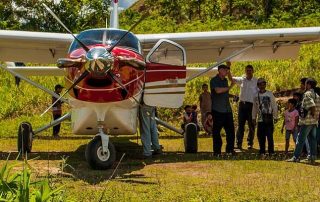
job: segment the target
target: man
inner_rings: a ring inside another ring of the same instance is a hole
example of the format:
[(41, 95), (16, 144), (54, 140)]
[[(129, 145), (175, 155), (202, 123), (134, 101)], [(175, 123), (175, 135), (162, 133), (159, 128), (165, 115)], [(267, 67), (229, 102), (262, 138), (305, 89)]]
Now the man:
[[(53, 104), (52, 110), (53, 116), (53, 120), (55, 120), (61, 117), (62, 113), (62, 102), (60, 99), (54, 106)], [(53, 127), (53, 137), (57, 138), (59, 137), (60, 127), (61, 126), (60, 123), (59, 124)], [(55, 87), (55, 93), (59, 95), (64, 87), (59, 84), (58, 83)], [(57, 98), (56, 98), (52, 96), (52, 105), (55, 101), (56, 103)]]
[[(204, 126), (205, 126), (206, 116), (207, 113), (210, 112), (211, 112), (211, 95), (208, 91), (208, 86), (207, 84), (203, 84), (202, 87), (202, 92), (199, 97), (200, 104), (201, 118), (202, 127), (206, 130)], [(209, 131), (208, 131), (204, 131), (208, 134), (212, 133)]]
[(240, 97), (239, 95), (240, 100), (238, 110), (238, 128), (236, 137), (237, 139), (237, 145), (238, 149), (242, 149), (242, 145), (246, 120), (248, 123), (249, 131), (247, 139), (248, 149), (252, 149), (253, 145), (254, 135), (255, 127), (254, 129), (254, 124), (252, 120), (252, 113), (253, 99), (257, 93), (257, 79), (253, 76), (254, 70), (252, 65), (247, 65), (245, 68), (245, 75), (241, 77), (233, 77), (233, 81), (237, 84), (240, 85)]
[[(157, 126), (156, 122), (155, 117), (156, 108), (151, 106), (145, 105), (147, 104), (142, 103), (140, 106), (139, 112), (140, 128), (141, 138), (143, 149), (143, 158), (146, 159), (152, 158), (152, 155), (157, 155), (162, 153), (162, 151), (159, 144)], [(152, 151), (153, 148), (153, 153)]]
[(258, 122), (257, 131), (257, 135), (260, 149), (259, 152), (261, 155), (265, 155), (265, 143), (267, 138), (268, 144), (268, 151), (269, 155), (274, 153), (274, 142), (273, 137), (274, 127), (274, 123), (276, 123), (278, 119), (278, 110), (274, 95), (271, 91), (266, 90), (266, 86), (267, 82), (264, 78), (259, 78), (257, 81), (257, 85), (259, 89), (257, 94), (253, 100), (253, 104), (252, 113), (253, 123), (256, 123), (256, 117)]
[(312, 164), (316, 163), (315, 162), (317, 153), (316, 128), (318, 124), (319, 112), (319, 96), (314, 91), (314, 87), (315, 89), (317, 83), (314, 79), (310, 78), (306, 80), (305, 87), (306, 91), (303, 96), (302, 104), (299, 113), (299, 121), (298, 125), (300, 126), (300, 132), (297, 138), (296, 148), (295, 148), (293, 157), (286, 161), (291, 162), (298, 162), (302, 151), (303, 146), (305, 142), (306, 138), (308, 138), (310, 146), (310, 151), (311, 155), (308, 157), (307, 161)]
[[(304, 77), (300, 79), (300, 86), (299, 93), (301, 93), (301, 95), (298, 105), (297, 103), (298, 109), (296, 110), (300, 111), (303, 97), (303, 95), (306, 89), (305, 84), (306, 86), (306, 82), (308, 78)], [(305, 143), (303, 147), (302, 152), (303, 156), (305, 154), (310, 157), (311, 153), (310, 152), (310, 145), (308, 140), (306, 137), (305, 142)], [(301, 135), (300, 134), (300, 126), (298, 126), (298, 132), (297, 136)]]
[(229, 100), (229, 91), (234, 85), (233, 81), (229, 87), (228, 82), (226, 77), (231, 78), (230, 68), (225, 65), (218, 65), (218, 74), (210, 80), (210, 84), (212, 103), (213, 127), (212, 136), (213, 134), (213, 149), (214, 155), (220, 155), (221, 153), (222, 141), (220, 132), (223, 127), (226, 133), (226, 143), (227, 141), (226, 149), (226, 153), (234, 154), (234, 142), (235, 138), (233, 116), (232, 111)]

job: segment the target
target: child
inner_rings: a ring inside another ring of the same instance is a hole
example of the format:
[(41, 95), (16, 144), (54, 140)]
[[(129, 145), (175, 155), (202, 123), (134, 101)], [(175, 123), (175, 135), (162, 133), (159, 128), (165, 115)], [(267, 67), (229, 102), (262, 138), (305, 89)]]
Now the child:
[(212, 135), (213, 123), (213, 117), (211, 112), (207, 112), (206, 115), (206, 120), (204, 125), (204, 129), (209, 136)]
[(202, 87), (202, 92), (199, 97), (200, 104), (201, 118), (201, 123), (203, 128), (206, 120), (206, 114), (207, 112), (211, 112), (211, 95), (209, 91), (208, 93), (208, 86), (207, 84), (203, 84)]
[(266, 80), (260, 77), (257, 81), (257, 85), (259, 89), (258, 93), (254, 98), (252, 113), (252, 117), (254, 124), (258, 114), (258, 118), (257, 120), (258, 124), (257, 129), (257, 135), (259, 143), (260, 149), (260, 154), (265, 155), (265, 149), (266, 137), (268, 141), (268, 151), (269, 155), (274, 153), (274, 143), (273, 136), (274, 128), (274, 124), (277, 120), (277, 115), (278, 111), (276, 102), (274, 96), (271, 91), (266, 90)]
[(297, 102), (294, 98), (288, 100), (288, 104), (287, 108), (288, 108), (284, 113), (284, 119), (281, 131), (282, 134), (283, 132), (284, 126), (286, 130), (286, 137), (285, 135), (286, 140), (285, 145), (285, 153), (287, 154), (288, 152), (290, 139), (290, 135), (292, 135), (294, 141), (296, 144), (296, 140), (298, 131), (297, 127), (298, 123), (298, 119), (299, 115), (298, 111), (295, 109)]

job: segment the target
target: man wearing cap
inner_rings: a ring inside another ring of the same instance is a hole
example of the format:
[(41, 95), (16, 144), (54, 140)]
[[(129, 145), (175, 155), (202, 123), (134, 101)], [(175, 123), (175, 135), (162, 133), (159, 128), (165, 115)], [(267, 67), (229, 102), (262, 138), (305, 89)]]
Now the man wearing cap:
[(225, 65), (218, 65), (218, 74), (210, 80), (210, 86), (211, 92), (212, 104), (213, 126), (212, 132), (213, 140), (213, 149), (214, 155), (221, 155), (222, 140), (220, 132), (223, 127), (226, 133), (226, 153), (234, 154), (234, 142), (235, 138), (233, 116), (231, 106), (229, 100), (229, 91), (234, 85), (233, 81), (229, 87), (227, 77), (232, 81), (232, 79), (229, 66)]
[(319, 114), (319, 96), (314, 91), (314, 87), (315, 89), (317, 83), (314, 79), (310, 78), (306, 80), (305, 87), (306, 91), (303, 96), (300, 112), (299, 110), (299, 121), (298, 125), (300, 126), (300, 133), (297, 138), (296, 146), (293, 157), (286, 161), (293, 162), (298, 162), (300, 157), (305, 140), (308, 138), (310, 146), (310, 150), (311, 154), (307, 160), (309, 163), (314, 164), (317, 156), (317, 149), (316, 132), (316, 128), (318, 124)]
[(257, 81), (257, 85), (259, 90), (253, 101), (252, 117), (254, 123), (258, 122), (257, 131), (257, 135), (260, 149), (259, 153), (265, 156), (265, 150), (266, 138), (268, 142), (268, 153), (273, 155), (274, 151), (274, 143), (273, 136), (274, 128), (274, 124), (278, 119), (278, 110), (274, 95), (271, 91), (266, 90), (266, 86), (267, 82), (264, 78), (259, 78)]
[[(53, 104), (52, 110), (53, 116), (53, 120), (55, 120), (61, 117), (62, 113), (62, 102), (60, 99), (54, 106)], [(59, 138), (60, 126), (60, 122), (59, 124), (53, 127), (53, 137), (57, 138), (58, 136)], [(59, 84), (58, 83), (55, 87), (55, 93), (59, 95), (64, 87)], [(53, 96), (52, 97), (52, 105), (55, 101), (56, 103), (57, 98)]]
[(240, 86), (240, 94), (239, 96), (240, 100), (238, 110), (238, 128), (236, 136), (237, 144), (238, 149), (242, 149), (242, 145), (244, 133), (245, 125), (247, 121), (248, 123), (249, 131), (247, 139), (248, 149), (252, 149), (254, 137), (254, 124), (252, 120), (252, 115), (253, 99), (257, 93), (258, 90), (257, 85), (257, 79), (253, 76), (254, 70), (252, 65), (247, 65), (245, 68), (245, 75), (241, 77), (233, 77), (233, 81), (238, 85)]

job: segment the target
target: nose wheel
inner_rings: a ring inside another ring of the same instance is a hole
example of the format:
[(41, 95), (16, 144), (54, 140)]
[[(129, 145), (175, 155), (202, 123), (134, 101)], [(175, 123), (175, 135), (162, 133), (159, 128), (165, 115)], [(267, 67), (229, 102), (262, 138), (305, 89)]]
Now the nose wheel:
[(114, 163), (116, 159), (116, 151), (114, 146), (109, 140), (108, 144), (108, 148), (104, 153), (102, 146), (101, 138), (100, 136), (96, 136), (93, 140), (90, 141), (86, 148), (85, 154), (86, 160), (93, 169), (102, 170), (111, 168)]

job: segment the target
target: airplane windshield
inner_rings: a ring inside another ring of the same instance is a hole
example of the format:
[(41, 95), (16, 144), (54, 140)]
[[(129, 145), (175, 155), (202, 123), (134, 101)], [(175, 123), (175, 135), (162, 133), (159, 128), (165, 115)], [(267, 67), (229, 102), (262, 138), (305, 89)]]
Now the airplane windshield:
[[(96, 29), (92, 30), (89, 30), (81, 32), (77, 37), (78, 39), (88, 46), (96, 44), (102, 44), (104, 43), (111, 46), (115, 44), (126, 32), (125, 30), (111, 29)], [(117, 46), (119, 46), (129, 48), (141, 54), (141, 47), (140, 42), (136, 36), (130, 32), (123, 38)], [(69, 51), (69, 53), (81, 47), (80, 46), (75, 40), (74, 40), (71, 45)]]

